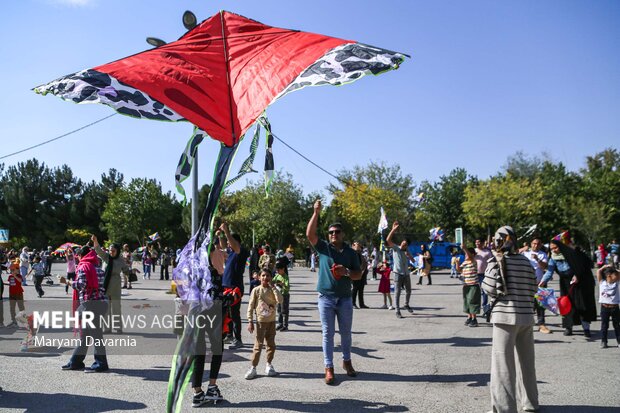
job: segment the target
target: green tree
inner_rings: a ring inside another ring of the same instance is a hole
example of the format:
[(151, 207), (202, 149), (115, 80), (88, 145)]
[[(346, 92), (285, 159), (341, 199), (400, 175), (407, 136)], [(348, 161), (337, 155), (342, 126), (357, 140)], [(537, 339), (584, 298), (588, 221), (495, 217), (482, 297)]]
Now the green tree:
[(342, 223), (350, 239), (362, 240), (366, 243), (376, 241), (378, 237), (377, 229), (380, 217), (380, 209), (382, 205), (389, 219), (403, 221), (407, 220), (408, 210), (408, 203), (395, 192), (366, 184), (351, 183), (344, 186), (344, 190), (336, 191), (328, 213), (333, 211), (332, 215), (336, 215), (340, 218), (332, 218), (331, 221), (338, 221)]
[(586, 157), (586, 167), (581, 170), (583, 177), (583, 185), (584, 191), (592, 206), (597, 203), (600, 206), (604, 206), (607, 215), (604, 221), (610, 224), (602, 235), (611, 238), (618, 237), (618, 228), (620, 228), (620, 151), (609, 148), (592, 156)]
[(350, 170), (343, 170), (339, 172), (338, 177), (341, 185), (329, 185), (328, 190), (333, 196), (332, 204), (325, 210), (325, 217), (327, 221), (338, 221), (342, 223), (349, 237), (363, 240), (376, 242), (378, 238), (377, 229), (380, 217), (380, 207), (383, 206), (389, 221), (399, 220), (403, 228), (411, 228), (413, 221), (414, 204), (412, 199), (415, 188), (415, 184), (411, 175), (403, 173), (399, 165), (388, 165), (383, 162), (371, 162), (365, 166), (355, 166)]
[(609, 219), (610, 215), (610, 208), (606, 205), (602, 203), (592, 202), (582, 196), (577, 198), (573, 198), (569, 204), (569, 211), (574, 218), (574, 222), (571, 227), (582, 233), (589, 245), (591, 251), (595, 251), (597, 243), (605, 242), (604, 236), (607, 230), (611, 227), (611, 223)]
[(487, 228), (493, 230), (502, 225), (510, 225), (517, 230), (532, 225), (541, 210), (543, 199), (543, 186), (539, 179), (532, 181), (522, 178), (517, 178), (507, 175), (469, 184), (464, 191), (463, 210), (467, 223), (473, 228)]
[(303, 198), (303, 193), (300, 187), (294, 184), (291, 174), (279, 171), (274, 178), (269, 197), (265, 198), (264, 184), (263, 180), (256, 182), (250, 182), (247, 187), (233, 193), (224, 193), (220, 204), (217, 222), (224, 220), (229, 222), (232, 230), (240, 234), (245, 245), (250, 245), (253, 238), (257, 244), (266, 241), (278, 248), (284, 248), (290, 244), (295, 245), (298, 235), (299, 223), (306, 219)]
[(175, 244), (186, 238), (181, 228), (181, 221), (182, 207), (172, 196), (170, 192), (163, 193), (161, 186), (156, 180), (142, 178), (135, 178), (125, 187), (117, 188), (109, 197), (104, 209), (102, 216), (104, 227), (110, 238), (118, 242), (138, 241), (142, 245), (150, 233), (159, 232), (164, 241), (173, 240)]
[(424, 194), (425, 201), (420, 206), (416, 214), (416, 232), (427, 234), (431, 228), (439, 226), (443, 228), (448, 236), (454, 233), (454, 230), (459, 227), (464, 228), (467, 234), (474, 228), (469, 228), (464, 215), (462, 204), (464, 197), (465, 188), (469, 185), (477, 183), (477, 178), (467, 174), (466, 170), (462, 168), (455, 168), (447, 175), (441, 176), (437, 182), (432, 183), (425, 181), (420, 185), (419, 192)]

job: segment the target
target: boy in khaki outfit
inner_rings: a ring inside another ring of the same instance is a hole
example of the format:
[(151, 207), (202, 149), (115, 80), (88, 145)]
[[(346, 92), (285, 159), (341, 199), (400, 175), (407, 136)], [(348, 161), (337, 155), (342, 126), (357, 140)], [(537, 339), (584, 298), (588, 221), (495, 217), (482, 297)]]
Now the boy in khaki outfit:
[(269, 270), (263, 269), (260, 274), (260, 285), (252, 290), (247, 312), (248, 322), (248, 331), (252, 334), (254, 331), (254, 313), (256, 310), (257, 320), (256, 335), (251, 363), (251, 367), (245, 375), (245, 379), (249, 380), (257, 377), (256, 367), (259, 362), (263, 341), (266, 341), (267, 357), (267, 362), (265, 373), (269, 376), (275, 376), (277, 373), (271, 363), (275, 353), (275, 345), (276, 325), (275, 321), (276, 313), (276, 304), (283, 304), (283, 296), (275, 287), (272, 282), (272, 275)]

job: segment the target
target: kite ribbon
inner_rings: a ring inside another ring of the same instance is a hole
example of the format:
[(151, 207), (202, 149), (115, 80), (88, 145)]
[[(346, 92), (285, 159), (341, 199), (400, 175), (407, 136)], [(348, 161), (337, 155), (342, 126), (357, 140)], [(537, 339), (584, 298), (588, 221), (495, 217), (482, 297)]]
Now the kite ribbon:
[(196, 153), (198, 146), (207, 135), (204, 131), (194, 126), (194, 130), (192, 136), (189, 140), (179, 161), (175, 175), (175, 182), (177, 190), (183, 197), (182, 205), (186, 205), (187, 199), (185, 191), (181, 184), (185, 180), (189, 177), (195, 161)]
[(257, 151), (259, 138), (260, 134), (260, 124), (257, 122), (256, 127), (250, 147), (250, 153), (249, 155), (242, 164), (237, 175), (233, 178), (227, 181), (225, 185), (225, 189), (234, 183), (247, 173), (256, 172), (252, 167), (255, 157)]
[(264, 171), (265, 183), (265, 187), (266, 197), (268, 197), (271, 191), (271, 187), (273, 179), (274, 173), (274, 160), (273, 155), (272, 146), (274, 139), (269, 121), (264, 117), (260, 117), (259, 121), (266, 130), (266, 150)]

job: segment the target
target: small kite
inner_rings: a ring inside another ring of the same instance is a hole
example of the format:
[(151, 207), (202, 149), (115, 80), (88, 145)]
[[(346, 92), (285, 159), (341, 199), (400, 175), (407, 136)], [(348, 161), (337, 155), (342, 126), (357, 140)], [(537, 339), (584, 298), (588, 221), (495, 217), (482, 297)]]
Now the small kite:
[(559, 312), (558, 303), (553, 288), (546, 288), (538, 287), (537, 293), (535, 294), (535, 298), (540, 305), (545, 308), (551, 311), (557, 315)]
[(439, 242), (443, 241), (444, 234), (444, 230), (440, 227), (434, 227), (436, 228), (432, 228), (429, 232), (429, 239), (434, 242), (439, 240)]
[[(258, 122), (271, 134), (266, 122), (260, 120), (268, 106), (288, 93), (310, 86), (331, 85), (337, 86), (352, 82), (368, 74), (376, 75), (398, 68), (408, 55), (356, 42), (312, 33), (273, 27), (224, 10), (198, 24), (185, 24), (188, 31), (176, 41), (168, 43), (153, 38), (148, 42), (158, 47), (105, 64), (71, 74), (35, 88), (35, 92), (44, 95), (49, 93), (75, 103), (102, 103), (122, 114), (138, 118), (172, 121), (187, 121), (195, 125), (194, 133), (180, 159), (176, 175), (177, 187), (190, 173), (197, 146), (207, 135), (221, 143), (210, 193), (198, 229), (183, 250), (173, 276), (181, 299), (191, 303), (188, 315), (193, 316), (214, 304), (209, 292), (213, 288), (208, 255), (213, 237), (213, 223), (221, 194), (226, 187), (228, 173), (239, 144), (250, 127)], [(167, 411), (181, 410), (180, 396), (188, 382), (194, 360), (192, 351), (195, 347), (196, 329), (187, 327), (177, 349), (170, 378)], [(273, 173), (273, 159), (266, 158), (266, 179)]]
[(559, 241), (566, 245), (570, 245), (571, 243), (571, 237), (569, 231), (564, 231), (559, 234), (553, 237), (553, 240)]

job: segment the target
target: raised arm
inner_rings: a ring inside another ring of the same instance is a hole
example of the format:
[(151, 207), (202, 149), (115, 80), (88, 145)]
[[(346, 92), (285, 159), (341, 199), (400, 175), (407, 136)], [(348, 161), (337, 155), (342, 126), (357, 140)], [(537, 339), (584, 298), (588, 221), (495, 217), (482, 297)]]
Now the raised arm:
[(318, 221), (322, 206), (320, 199), (317, 199), (313, 206), (313, 214), (308, 223), (306, 231), (306, 235), (311, 245), (314, 246), (318, 243), (318, 238), (317, 231)]
[(389, 247), (395, 247), (396, 245), (392, 240), (393, 237), (395, 233), (398, 229), (399, 228), (399, 224), (396, 220), (393, 224), (392, 228), (386, 239), (386, 242)]
[(226, 222), (225, 222), (221, 224), (220, 228), (224, 233), (228, 242), (230, 245), (232, 250), (236, 253), (240, 253), (241, 247), (240, 243), (231, 235), (229, 228)]
[(91, 236), (91, 241), (93, 242), (93, 246), (96, 253), (105, 263), (108, 263), (109, 259), (109, 255), (102, 249), (98, 241), (98, 239), (94, 234), (92, 235)]
[(597, 279), (599, 283), (604, 279), (603, 274), (604, 269), (613, 267), (610, 265), (604, 265), (604, 266), (598, 269), (597, 272)]

